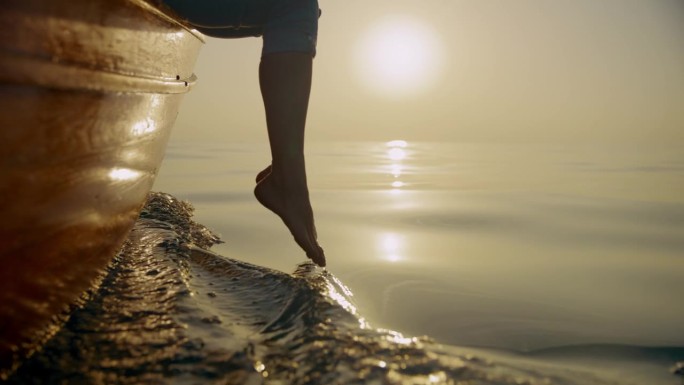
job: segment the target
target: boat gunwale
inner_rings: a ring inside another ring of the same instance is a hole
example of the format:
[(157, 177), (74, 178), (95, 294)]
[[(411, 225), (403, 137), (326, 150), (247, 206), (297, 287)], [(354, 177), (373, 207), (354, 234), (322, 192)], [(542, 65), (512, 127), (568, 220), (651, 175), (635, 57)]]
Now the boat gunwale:
[(143, 93), (177, 94), (186, 93), (195, 85), (197, 78), (194, 74), (188, 79), (167, 79), (125, 74), (62, 64), (24, 55), (12, 54), (5, 52), (0, 63), (0, 82), (4, 85), (12, 84), (19, 85), (32, 85), (47, 88), (112, 92)]
[(159, 8), (153, 5), (149, 1), (143, 0), (127, 0), (132, 4), (139, 7), (148, 12), (164, 20), (184, 29), (190, 33), (204, 44), (206, 41), (205, 36), (200, 32), (188, 24), (182, 22), (178, 19), (166, 13)]

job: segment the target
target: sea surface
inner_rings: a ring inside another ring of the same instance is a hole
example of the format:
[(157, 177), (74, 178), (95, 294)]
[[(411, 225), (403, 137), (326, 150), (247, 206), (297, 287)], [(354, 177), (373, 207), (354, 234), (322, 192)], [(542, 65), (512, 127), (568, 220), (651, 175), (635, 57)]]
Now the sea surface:
[(329, 262), (325, 270), (308, 263), (282, 223), (253, 199), (254, 176), (270, 162), (266, 143), (171, 142), (154, 189), (168, 194), (153, 194), (122, 251), (110, 267), (100, 287), (57, 334), (8, 381), (14, 384), (60, 383), (181, 384), (588, 384), (682, 385), (684, 347), (684, 150), (681, 146), (442, 143), (408, 142), (398, 139), (384, 142), (308, 143), (307, 166), (319, 237)]
[[(307, 170), (319, 237), (328, 259), (328, 270), (349, 288), (361, 314), (370, 324), (415, 336), (424, 335), (446, 345), (492, 349), (535, 356), (569, 357), (600, 367), (610, 358), (631, 359), (633, 375), (648, 372), (648, 353), (638, 352), (639, 348), (684, 348), (684, 147), (672, 145), (619, 144), (425, 143), (395, 139), (384, 142), (307, 143)], [(290, 273), (305, 259), (278, 218), (258, 204), (252, 194), (255, 174), (271, 161), (267, 143), (172, 142), (154, 190), (168, 192), (195, 205), (195, 219), (219, 234), (225, 242), (212, 250), (227, 257)], [(662, 372), (661, 384), (681, 383), (661, 365), (649, 373)]]

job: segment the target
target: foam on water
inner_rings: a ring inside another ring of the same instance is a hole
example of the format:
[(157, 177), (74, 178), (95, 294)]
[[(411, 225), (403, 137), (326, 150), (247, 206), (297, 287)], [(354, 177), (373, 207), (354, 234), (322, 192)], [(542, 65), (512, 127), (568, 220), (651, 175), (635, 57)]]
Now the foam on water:
[(74, 312), (64, 328), (10, 378), (10, 383), (106, 383), (373, 384), (626, 384), (631, 380), (555, 362), (442, 346), (426, 337), (410, 337), (394, 331), (374, 328), (359, 314), (351, 291), (330, 272), (307, 262), (301, 264), (290, 274), (223, 257), (208, 250), (219, 239), (208, 230), (191, 220), (192, 206), (165, 194), (152, 194), (141, 216), (122, 251), (110, 267), (101, 287), (83, 307)]

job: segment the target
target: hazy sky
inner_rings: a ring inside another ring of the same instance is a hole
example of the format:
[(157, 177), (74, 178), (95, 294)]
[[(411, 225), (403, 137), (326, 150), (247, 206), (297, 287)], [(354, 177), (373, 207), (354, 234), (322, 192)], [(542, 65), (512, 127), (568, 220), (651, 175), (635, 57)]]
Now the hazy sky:
[[(308, 140), (328, 140), (525, 141), (645, 141), (684, 142), (684, 0), (319, 0), (322, 11), (307, 134)], [(185, 99), (173, 135), (177, 139), (244, 141), (266, 140), (262, 103), (259, 92), (257, 72), (261, 46), (260, 38), (232, 40), (208, 39), (195, 69), (200, 81)]]

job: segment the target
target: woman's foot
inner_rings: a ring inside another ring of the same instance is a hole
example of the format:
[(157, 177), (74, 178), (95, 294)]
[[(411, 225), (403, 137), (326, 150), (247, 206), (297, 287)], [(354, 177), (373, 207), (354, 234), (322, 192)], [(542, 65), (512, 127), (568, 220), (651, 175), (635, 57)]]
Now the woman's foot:
[(313, 214), (305, 181), (295, 181), (296, 178), (281, 178), (273, 173), (270, 166), (258, 174), (254, 193), (258, 201), (281, 218), (290, 231), (298, 245), (306, 252), (307, 257), (323, 268), (326, 264), (324, 252), (318, 243)]
[(269, 165), (267, 167), (257, 174), (256, 178), (256, 182), (257, 184), (267, 176), (271, 173), (272, 167), (273, 166)]

